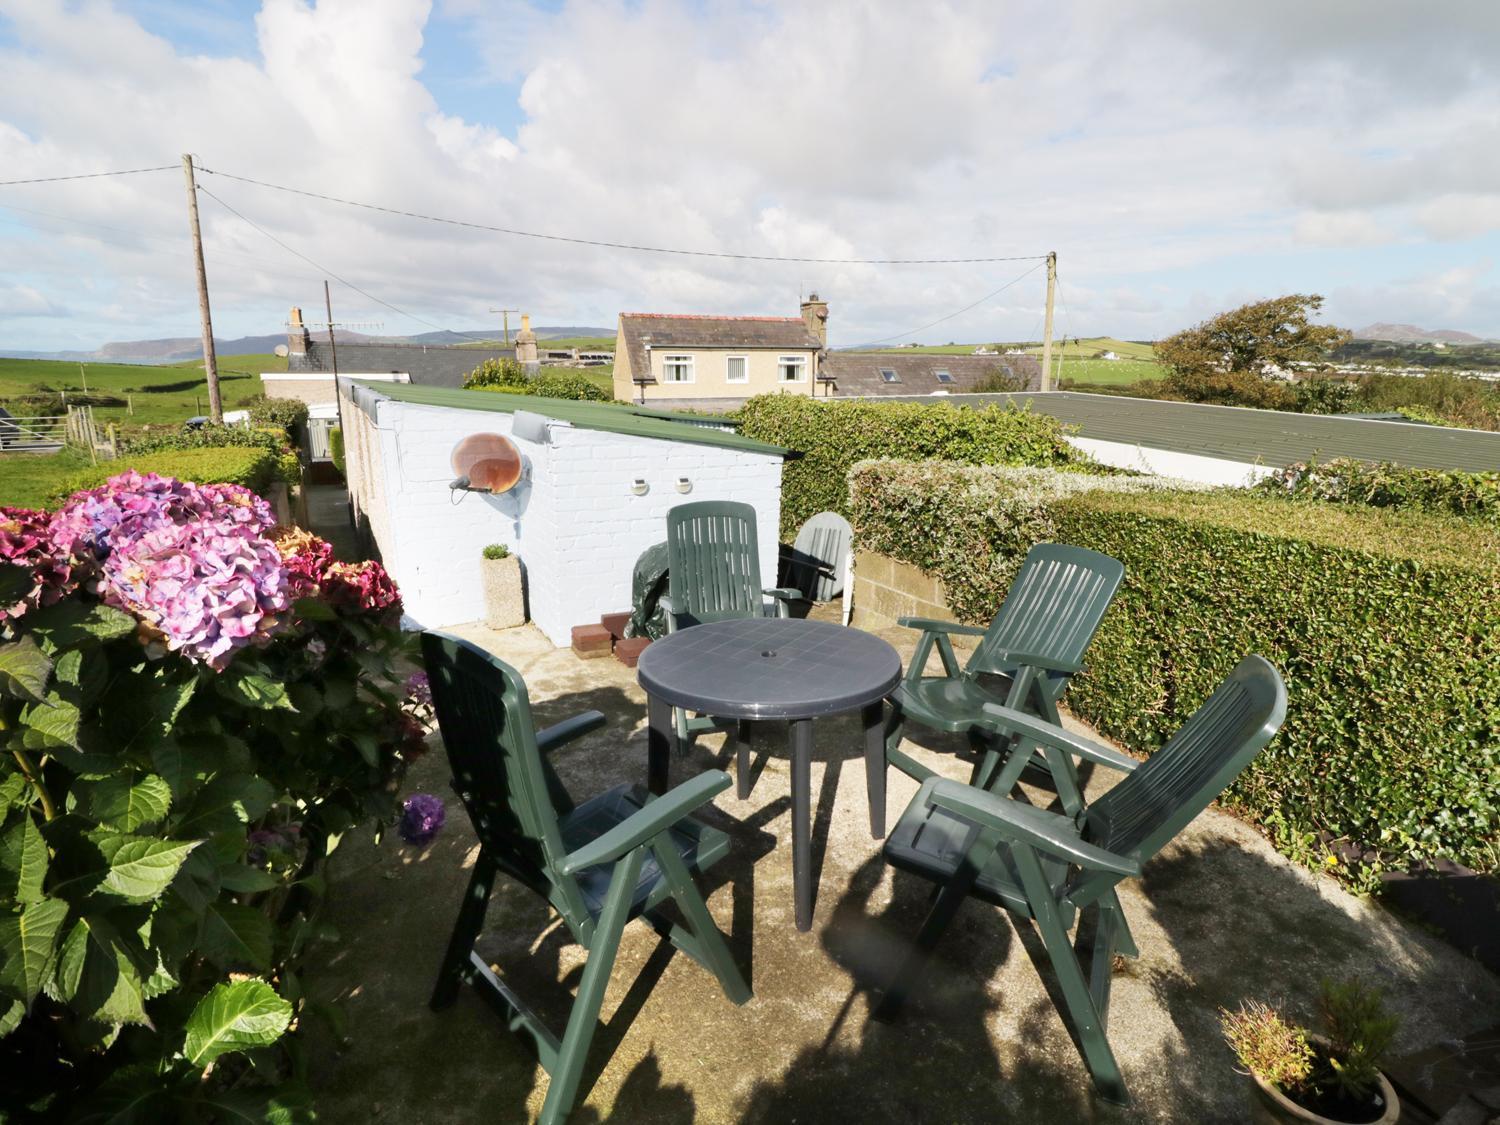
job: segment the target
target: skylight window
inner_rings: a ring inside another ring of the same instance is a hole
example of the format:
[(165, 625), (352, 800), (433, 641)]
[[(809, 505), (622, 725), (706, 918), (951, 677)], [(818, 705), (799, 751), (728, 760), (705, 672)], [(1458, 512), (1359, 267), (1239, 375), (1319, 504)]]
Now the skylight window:
[(940, 384), (953, 384), (955, 380), (949, 371), (945, 369), (937, 369), (934, 373), (937, 380)]
[(894, 368), (884, 367), (878, 368), (880, 376), (884, 383), (890, 384), (897, 383), (901, 381), (897, 372)]

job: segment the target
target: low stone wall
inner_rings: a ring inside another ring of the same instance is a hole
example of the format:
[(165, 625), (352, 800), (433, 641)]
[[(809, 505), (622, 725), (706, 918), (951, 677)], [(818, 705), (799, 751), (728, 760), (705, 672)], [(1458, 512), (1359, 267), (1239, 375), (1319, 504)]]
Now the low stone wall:
[(877, 629), (893, 626), (899, 617), (912, 616), (952, 620), (954, 616), (946, 601), (940, 582), (915, 566), (870, 551), (856, 550), (854, 561), (854, 609), (852, 623), (860, 628)]

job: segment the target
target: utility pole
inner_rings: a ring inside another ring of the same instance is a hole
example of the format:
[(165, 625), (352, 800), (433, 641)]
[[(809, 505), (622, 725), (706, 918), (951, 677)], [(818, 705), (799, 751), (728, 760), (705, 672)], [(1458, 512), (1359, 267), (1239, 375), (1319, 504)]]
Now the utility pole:
[(488, 311), (492, 313), (499, 313), (503, 315), (504, 331), (504, 342), (507, 347), (510, 345), (510, 341), (508, 319), (510, 313), (520, 313), (519, 309), (492, 308)]
[(334, 386), (337, 394), (338, 380), (338, 366), (335, 336), (335, 326), (332, 319), (331, 306), (331, 300), (328, 282), (325, 278), (324, 284), (325, 294), (325, 308), (327, 316), (327, 326), (331, 356), (332, 371), (335, 382)]
[(205, 372), (208, 389), (211, 421), (215, 424), (222, 424), (223, 418), (222, 402), (218, 378), (205, 265), (204, 261), (192, 154), (184, 154), (182, 159), (185, 177), (190, 227), (194, 250)]
[(1055, 293), (1056, 285), (1056, 252), (1049, 252), (1047, 259), (1045, 320), (1040, 390), (1045, 392), (1052, 389), (1051, 355), (1052, 351)]

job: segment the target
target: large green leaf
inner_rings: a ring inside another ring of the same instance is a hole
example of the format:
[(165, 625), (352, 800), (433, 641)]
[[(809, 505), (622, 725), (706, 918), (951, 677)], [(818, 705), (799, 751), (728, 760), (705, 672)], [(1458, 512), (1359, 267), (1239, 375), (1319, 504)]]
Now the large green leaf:
[(281, 880), (271, 872), (237, 863), (232, 863), (220, 868), (219, 873), (223, 888), (236, 893), (253, 893), (265, 891), (280, 885)]
[(40, 702), (44, 697), (47, 681), (52, 669), (52, 662), (31, 637), (26, 636), (17, 641), (0, 645), (0, 695)]
[(69, 1125), (152, 1125), (177, 1118), (172, 1112), (171, 1097), (160, 1078), (149, 1067), (137, 1065), (124, 1068), (111, 1076), (100, 1088), (89, 1095), (84, 1103), (69, 1119)]
[(30, 903), (42, 899), (42, 889), (48, 866), (47, 846), (29, 810), (24, 810), (0, 831), (0, 898), (9, 898), (21, 903)]
[(200, 1104), (214, 1110), (217, 1120), (229, 1125), (310, 1125), (317, 1120), (312, 1094), (302, 1083), (293, 1080), (280, 1083), (274, 1087), (244, 1087), (227, 1090), (204, 1089)]
[(144, 1024), (149, 1022), (144, 1011), (141, 974), (135, 962), (143, 950), (129, 948), (125, 936), (102, 914), (89, 914), (79, 919), (69, 932), (58, 955), (57, 982), (59, 997), (83, 1016), (107, 1024), (134, 1023)]
[(259, 979), (217, 984), (197, 1005), (187, 1020), (183, 1053), (192, 1064), (201, 1068), (227, 1052), (248, 1050), (273, 1044), (289, 1026), (293, 1011), (292, 1005), (276, 993), (270, 985)]
[(264, 779), (248, 773), (217, 774), (195, 794), (187, 808), (172, 830), (177, 836), (202, 836), (233, 829), (258, 819), (269, 809), (276, 796), (276, 790)]
[(105, 641), (129, 634), (136, 629), (136, 621), (131, 615), (113, 607), (97, 603), (92, 605), (79, 599), (68, 599), (28, 615), (27, 624), (31, 631), (42, 638), (51, 647), (57, 650), (66, 649), (93, 642)]
[(273, 932), (270, 920), (264, 913), (251, 907), (227, 902), (212, 902), (204, 914), (200, 945), (202, 954), (219, 967), (226, 969), (248, 967), (258, 970), (268, 969), (271, 961)]
[(46, 899), (27, 905), (21, 913), (0, 916), (0, 987), (23, 1000), (29, 1006), (50, 974), (57, 947), (59, 932), (69, 908), (67, 903), (56, 899)]
[(107, 686), (109, 675), (109, 660), (107, 654), (96, 648), (72, 648), (61, 652), (57, 657), (54, 673), (58, 683), (68, 685), (76, 690), (68, 695), (82, 707), (86, 708), (96, 702)]
[(74, 789), (84, 797), (89, 814), (102, 823), (129, 833), (142, 826), (160, 821), (167, 815), (171, 804), (172, 792), (167, 782), (157, 774), (147, 774), (136, 779), (129, 773), (120, 773), (96, 780), (79, 783)]
[(27, 1010), (25, 1004), (19, 999), (0, 997), (0, 1038), (3, 1038), (18, 1027)]
[(118, 896), (128, 902), (142, 903), (154, 900), (167, 888), (188, 855), (201, 841), (180, 841), (104, 832), (89, 834), (109, 866), (98, 891)]
[(254, 673), (232, 673), (217, 681), (217, 687), (221, 694), (243, 706), (259, 709), (294, 709), (282, 682), (265, 675)]
[(35, 749), (78, 748), (80, 713), (77, 707), (54, 691), (48, 693), (43, 701), (31, 704), (23, 709), (20, 716), (22, 743), (25, 748)]

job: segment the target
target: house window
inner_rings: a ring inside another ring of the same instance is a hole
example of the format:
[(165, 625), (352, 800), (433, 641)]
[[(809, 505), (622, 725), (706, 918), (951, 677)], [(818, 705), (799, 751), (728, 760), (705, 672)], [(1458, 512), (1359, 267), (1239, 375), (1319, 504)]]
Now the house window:
[(945, 369), (937, 369), (934, 373), (937, 380), (940, 384), (953, 384), (954, 380), (950, 372)]
[(694, 357), (690, 355), (667, 354), (662, 356), (663, 382), (670, 383), (694, 383)]
[(807, 356), (789, 356), (783, 355), (778, 358), (779, 381), (783, 383), (799, 383), (806, 381), (806, 374)]
[(741, 384), (748, 382), (748, 357), (736, 355), (726, 356), (726, 383)]
[(878, 369), (881, 378), (884, 383), (891, 384), (898, 383), (901, 381), (896, 370), (888, 367), (883, 367)]

